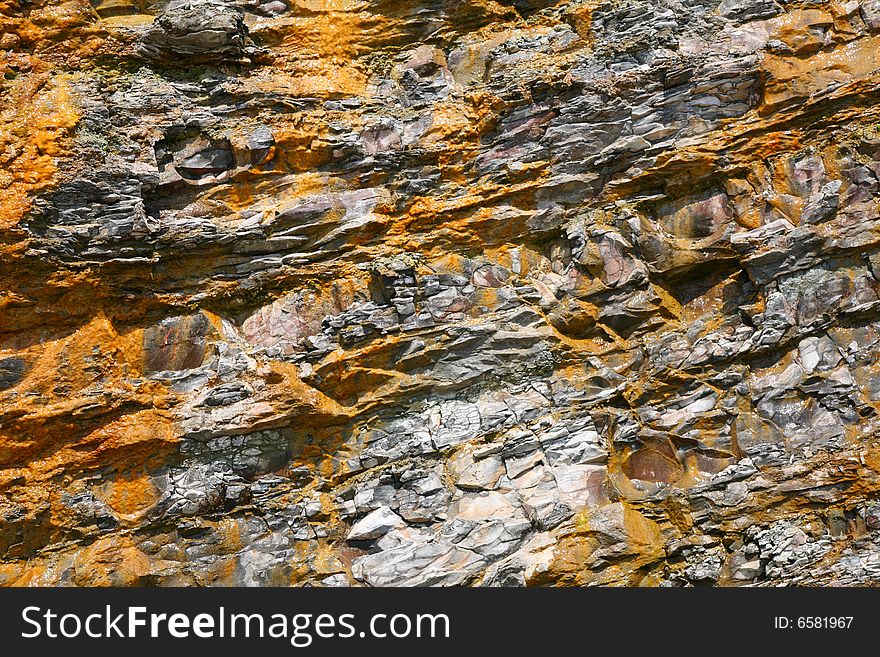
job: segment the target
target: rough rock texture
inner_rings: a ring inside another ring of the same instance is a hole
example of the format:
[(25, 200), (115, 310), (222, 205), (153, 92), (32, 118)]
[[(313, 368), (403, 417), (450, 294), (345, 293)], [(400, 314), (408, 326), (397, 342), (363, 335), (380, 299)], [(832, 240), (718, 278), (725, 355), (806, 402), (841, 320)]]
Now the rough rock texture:
[(435, 0), (0, 0), (0, 583), (8, 585), (866, 585), (880, 578), (880, 3), (876, 0)]

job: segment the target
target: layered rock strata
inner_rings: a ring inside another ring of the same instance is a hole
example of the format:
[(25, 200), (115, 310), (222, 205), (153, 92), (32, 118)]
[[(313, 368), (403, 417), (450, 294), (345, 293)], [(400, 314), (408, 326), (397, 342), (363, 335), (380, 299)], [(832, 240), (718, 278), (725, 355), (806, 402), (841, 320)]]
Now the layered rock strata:
[(871, 585), (880, 572), (880, 2), (789, 0), (441, 0), (0, 0), (0, 583), (7, 585), (308, 585), (312, 586), (509, 585)]

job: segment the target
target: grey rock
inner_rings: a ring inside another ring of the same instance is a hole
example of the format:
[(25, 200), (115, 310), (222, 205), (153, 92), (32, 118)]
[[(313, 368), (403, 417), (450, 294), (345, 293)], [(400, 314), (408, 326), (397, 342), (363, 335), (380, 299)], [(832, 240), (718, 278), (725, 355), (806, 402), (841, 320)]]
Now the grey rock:
[(244, 23), (242, 11), (216, 0), (191, 0), (172, 5), (156, 19), (139, 44), (140, 52), (148, 58), (172, 62), (177, 58), (188, 60), (214, 60), (226, 58), (239, 58), (244, 55), (249, 42), (247, 29)]
[(393, 529), (405, 526), (404, 521), (386, 506), (382, 506), (369, 514), (354, 524), (346, 537), (348, 541), (358, 541), (376, 539), (386, 534)]

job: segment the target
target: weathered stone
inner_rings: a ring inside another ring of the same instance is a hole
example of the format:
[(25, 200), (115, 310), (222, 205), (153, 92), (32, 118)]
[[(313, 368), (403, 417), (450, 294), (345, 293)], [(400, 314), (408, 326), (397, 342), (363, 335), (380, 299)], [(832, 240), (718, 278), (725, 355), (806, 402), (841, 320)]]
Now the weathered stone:
[(224, 58), (241, 58), (248, 44), (248, 33), (240, 10), (217, 0), (187, 0), (170, 4), (166, 11), (157, 17), (142, 39), (139, 50), (148, 58), (164, 60), (173, 63), (179, 58), (186, 61), (214, 60)]
[(405, 524), (401, 518), (387, 507), (384, 506), (377, 509), (366, 516), (353, 525), (347, 536), (347, 541), (358, 541), (374, 539), (378, 538), (386, 534), (393, 529), (405, 526)]
[(403, 585), (868, 585), (880, 579), (880, 485), (876, 439), (880, 423), (880, 109), (880, 10), (876, 1), (685, 0), (322, 3), (281, 0), (111, 0), (63, 4), (33, 0), (5, 11), (0, 36), (0, 229), (5, 247), (0, 275), (0, 519), (0, 584), (368, 586)]

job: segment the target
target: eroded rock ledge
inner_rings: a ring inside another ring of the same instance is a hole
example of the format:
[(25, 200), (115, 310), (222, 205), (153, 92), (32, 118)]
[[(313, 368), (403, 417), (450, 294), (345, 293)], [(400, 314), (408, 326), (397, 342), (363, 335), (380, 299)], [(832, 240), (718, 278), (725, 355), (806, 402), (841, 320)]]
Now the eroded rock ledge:
[(0, 0), (0, 249), (0, 583), (7, 585), (872, 585), (880, 575), (880, 95), (880, 1), (666, 0), (407, 2), (392, 0)]

